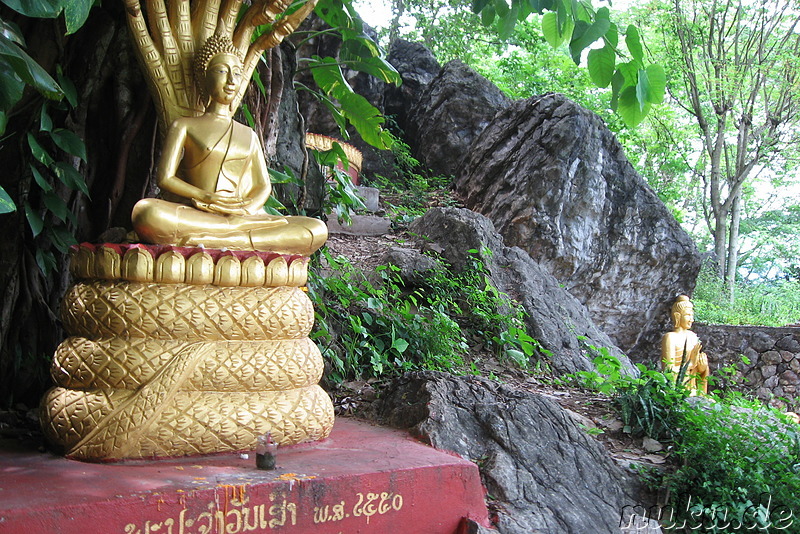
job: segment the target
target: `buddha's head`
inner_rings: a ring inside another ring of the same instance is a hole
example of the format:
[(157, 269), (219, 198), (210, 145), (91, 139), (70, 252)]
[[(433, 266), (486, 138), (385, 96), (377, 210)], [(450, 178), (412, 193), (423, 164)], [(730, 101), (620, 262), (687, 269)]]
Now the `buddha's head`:
[(229, 39), (215, 35), (208, 39), (204, 45), (197, 53), (194, 64), (195, 77), (203, 102), (209, 99), (229, 106), (233, 102), (239, 87), (242, 82), (243, 70), (243, 64), (238, 51)]
[(691, 329), (694, 319), (694, 307), (688, 296), (684, 295), (679, 295), (671, 308), (671, 315), (673, 323), (673, 327), (678, 328)]

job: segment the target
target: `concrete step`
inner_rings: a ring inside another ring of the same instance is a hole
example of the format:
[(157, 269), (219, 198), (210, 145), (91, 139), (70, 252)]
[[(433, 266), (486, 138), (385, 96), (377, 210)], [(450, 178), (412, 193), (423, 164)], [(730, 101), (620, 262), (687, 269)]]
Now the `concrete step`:
[(256, 470), (254, 454), (229, 454), (161, 460), (94, 464), (78, 462), (52, 455), (0, 447), (0, 533), (163, 534), (309, 533), (318, 534), (358, 533), (451, 534), (467, 531), (466, 523), (488, 525), (483, 491), (476, 464), (419, 443), (405, 433), (339, 417), (328, 440), (278, 449), (276, 471)]

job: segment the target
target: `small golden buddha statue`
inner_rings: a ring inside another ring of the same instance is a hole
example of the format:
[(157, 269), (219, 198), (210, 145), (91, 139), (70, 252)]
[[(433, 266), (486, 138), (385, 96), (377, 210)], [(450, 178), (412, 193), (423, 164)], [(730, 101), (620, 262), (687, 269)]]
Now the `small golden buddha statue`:
[(676, 300), (671, 309), (671, 315), (673, 323), (673, 331), (666, 333), (662, 339), (661, 356), (662, 370), (673, 374), (677, 377), (681, 370), (685, 365), (685, 378), (684, 383), (690, 390), (692, 395), (707, 395), (707, 379), (709, 375), (709, 367), (706, 354), (702, 352), (702, 346), (696, 334), (690, 330), (694, 321), (694, 307), (688, 296), (682, 294)]
[(208, 102), (203, 115), (177, 118), (169, 127), (157, 171), (157, 182), (162, 191), (162, 199), (142, 199), (134, 207), (132, 217), (134, 228), (141, 240), (151, 244), (264, 251), (288, 254), (309, 255), (323, 245), (327, 237), (327, 226), (320, 220), (298, 216), (276, 216), (265, 213), (262, 208), (272, 191), (262, 144), (253, 129), (233, 120), (233, 105), (243, 79), (243, 64), (238, 51), (228, 38), (212, 35), (198, 52), (194, 63), (195, 79), (201, 94)]

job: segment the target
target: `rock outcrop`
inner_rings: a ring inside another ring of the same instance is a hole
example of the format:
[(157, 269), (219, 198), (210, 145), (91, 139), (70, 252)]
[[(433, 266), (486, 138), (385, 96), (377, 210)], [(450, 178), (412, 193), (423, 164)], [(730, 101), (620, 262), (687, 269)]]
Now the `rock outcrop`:
[(400, 75), (403, 83), (398, 87), (386, 85), (384, 95), (384, 112), (392, 118), (403, 131), (408, 127), (409, 113), (416, 106), (429, 83), (440, 73), (441, 67), (430, 50), (421, 44), (399, 39), (392, 43), (387, 59)]
[(559, 405), (544, 396), (512, 388), (479, 377), (460, 377), (434, 372), (415, 372), (397, 379), (372, 409), (376, 418), (393, 426), (405, 428), (437, 448), (451, 451), (478, 463), (488, 495), (497, 502), (497, 529), (502, 534), (540, 533), (555, 534), (620, 532), (622, 514), (639, 504), (640, 488), (632, 475), (617, 466), (601, 445), (586, 434)]
[(628, 162), (618, 141), (597, 116), (560, 95), (551, 95), (515, 102), (499, 114), (473, 143), (457, 175), (455, 186), (468, 207), (491, 218), (509, 245), (521, 247), (587, 307), (595, 323), (605, 331), (623, 351), (640, 360), (657, 356), (662, 318), (669, 315), (669, 307), (676, 294), (691, 292), (701, 262), (695, 246), (664, 205)]
[(478, 251), (496, 288), (521, 303), (526, 313), (526, 325), (529, 332), (549, 354), (547, 358), (552, 369), (559, 373), (570, 373), (582, 370), (594, 370), (591, 360), (594, 356), (589, 346), (608, 347), (613, 354), (619, 357), (625, 369), (632, 370), (630, 362), (604, 333), (594, 325), (586, 310), (576, 298), (560, 287), (559, 282), (518, 247), (507, 247), (489, 219), (467, 209), (447, 208), (434, 208), (411, 224), (410, 230), (423, 237), (422, 244), (438, 252), (457, 272), (471, 267), (472, 250)]
[(429, 82), (413, 108), (405, 128), (406, 140), (417, 158), (434, 173), (446, 176), (454, 175), (461, 162), (468, 153), (473, 142), (492, 120), (497, 112), (507, 107), (512, 102), (494, 84), (460, 61), (455, 60), (446, 64), (438, 75)]

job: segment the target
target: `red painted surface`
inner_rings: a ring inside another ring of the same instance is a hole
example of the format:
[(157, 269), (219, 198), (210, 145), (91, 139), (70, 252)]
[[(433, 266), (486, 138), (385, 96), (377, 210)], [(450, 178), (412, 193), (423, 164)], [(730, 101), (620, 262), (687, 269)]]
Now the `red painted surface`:
[(487, 514), (477, 467), (473, 463), (420, 444), (404, 433), (339, 418), (330, 437), (324, 441), (279, 449), (276, 471), (257, 471), (253, 452), (246, 460), (235, 454), (152, 461), (132, 461), (110, 464), (82, 463), (47, 454), (0, 450), (0, 533), (163, 534), (309, 533), (320, 534), (388, 533), (455, 534), (463, 516), (487, 525)]

